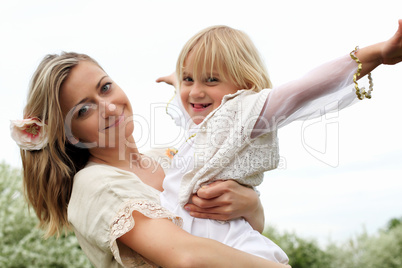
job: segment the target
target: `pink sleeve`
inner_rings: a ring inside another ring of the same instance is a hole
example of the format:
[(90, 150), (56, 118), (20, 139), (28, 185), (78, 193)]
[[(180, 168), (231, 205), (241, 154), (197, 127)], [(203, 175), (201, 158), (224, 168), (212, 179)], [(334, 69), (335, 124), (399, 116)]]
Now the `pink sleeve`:
[(301, 78), (272, 89), (267, 98), (259, 118), (254, 127), (251, 137), (253, 138), (284, 126), (295, 120), (302, 120), (309, 119), (320, 116), (326, 113), (340, 110), (350, 105), (358, 100), (353, 87), (353, 76), (356, 72), (358, 67), (356, 62), (347, 55), (326, 63), (312, 70)]

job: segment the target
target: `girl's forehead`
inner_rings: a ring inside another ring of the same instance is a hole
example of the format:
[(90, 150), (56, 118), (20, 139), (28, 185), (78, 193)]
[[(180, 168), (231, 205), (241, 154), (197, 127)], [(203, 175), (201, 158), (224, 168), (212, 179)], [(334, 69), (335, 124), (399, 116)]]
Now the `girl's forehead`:
[(216, 61), (215, 61), (210, 57), (205, 57), (197, 55), (197, 56), (192, 53), (191, 52), (185, 60), (183, 66), (183, 70), (184, 72), (188, 72), (197, 73), (198, 75), (205, 74), (209, 74), (212, 72), (216, 72), (217, 70)]

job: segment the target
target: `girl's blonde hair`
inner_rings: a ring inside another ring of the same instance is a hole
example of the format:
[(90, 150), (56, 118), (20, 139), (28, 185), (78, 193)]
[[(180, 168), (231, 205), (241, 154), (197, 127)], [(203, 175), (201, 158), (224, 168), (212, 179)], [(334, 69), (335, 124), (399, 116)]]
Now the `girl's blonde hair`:
[(23, 177), (24, 193), (29, 204), (33, 207), (40, 222), (40, 227), (46, 230), (45, 237), (59, 235), (65, 227), (69, 227), (67, 216), (67, 207), (71, 194), (74, 174), (88, 162), (89, 154), (87, 149), (79, 148), (72, 145), (66, 140), (63, 114), (60, 105), (59, 95), (61, 87), (72, 69), (81, 61), (90, 61), (100, 66), (91, 58), (84, 54), (62, 52), (60, 55), (47, 55), (41, 62), (33, 75), (30, 85), (26, 106), (24, 110), (24, 118), (38, 118), (47, 125), (48, 145), (41, 150), (33, 151), (21, 150), (23, 169)]
[(215, 69), (224, 80), (233, 82), (242, 89), (249, 89), (257, 92), (263, 89), (272, 87), (265, 65), (252, 41), (244, 32), (225, 26), (212, 26), (201, 31), (191, 38), (184, 46), (179, 56), (176, 67), (176, 73), (180, 82), (183, 78), (183, 69), (186, 63), (186, 60), (191, 52), (194, 56), (193, 78), (196, 79), (199, 74), (204, 75), (211, 75)]

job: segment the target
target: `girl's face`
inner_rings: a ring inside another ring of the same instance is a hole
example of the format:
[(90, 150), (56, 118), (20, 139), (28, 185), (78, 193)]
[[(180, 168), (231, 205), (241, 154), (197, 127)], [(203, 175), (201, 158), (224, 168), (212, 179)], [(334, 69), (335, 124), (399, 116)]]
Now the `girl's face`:
[(195, 124), (200, 124), (208, 114), (220, 106), (223, 97), (228, 94), (232, 94), (241, 89), (232, 82), (223, 80), (223, 76), (213, 70), (212, 75), (197, 75), (197, 79), (194, 78), (193, 71), (194, 62), (192, 53), (190, 53), (185, 62), (183, 73), (183, 81), (180, 81), (180, 94), (183, 105)]
[(132, 107), (127, 97), (120, 87), (97, 65), (89, 61), (82, 61), (73, 68), (62, 86), (59, 97), (63, 114), (65, 117), (65, 126), (68, 140), (73, 144), (79, 141), (89, 148), (98, 147), (118, 147), (118, 143), (126, 139), (131, 136), (133, 131), (132, 112)]

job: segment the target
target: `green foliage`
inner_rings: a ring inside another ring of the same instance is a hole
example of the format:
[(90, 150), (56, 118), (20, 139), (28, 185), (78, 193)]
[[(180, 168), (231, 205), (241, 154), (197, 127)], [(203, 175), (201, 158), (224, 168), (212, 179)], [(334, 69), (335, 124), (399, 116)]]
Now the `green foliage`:
[(289, 262), (292, 268), (316, 268), (329, 267), (332, 260), (332, 256), (327, 253), (319, 247), (316, 241), (312, 239), (305, 239), (298, 236), (294, 233), (285, 232), (285, 233), (281, 235), (272, 227), (268, 227), (267, 231), (264, 234), (281, 247), (289, 257)]
[[(0, 163), (0, 267), (20, 268), (29, 267), (61, 268), (66, 267), (92, 267), (88, 260), (80, 248), (74, 235), (70, 234), (57, 239), (56, 238), (42, 239), (43, 232), (35, 227), (38, 223), (35, 213), (28, 210), (21, 188), (22, 178), (19, 170), (11, 168), (4, 163)], [(394, 218), (389, 221), (384, 230), (380, 230), (374, 235), (369, 235), (365, 231), (340, 244), (331, 243), (324, 249), (320, 248), (315, 240), (302, 238), (293, 233), (286, 232), (282, 235), (272, 227), (268, 228), (265, 234), (282, 248), (288, 254), (292, 268), (314, 268), (318, 267), (333, 268), (354, 268), (358, 267), (373, 268), (397, 268), (402, 267), (402, 218)]]
[(397, 219), (399, 218), (394, 218), (389, 221), (387, 225), (387, 231), (389, 231), (393, 229), (398, 227), (398, 226), (402, 225), (402, 216), (401, 218)]
[(325, 249), (321, 249), (317, 244), (315, 240), (310, 240), (302, 238), (293, 233), (289, 233), (279, 234), (274, 228), (270, 227), (264, 234), (280, 246), (288, 255), (292, 268), (313, 268), (317, 267), (334, 268), (354, 268), (358, 267), (373, 268), (398, 268), (402, 267), (402, 218), (399, 219), (395, 218), (389, 221), (385, 230), (380, 230), (374, 235), (370, 235), (365, 231), (346, 241), (341, 243), (330, 243)]
[(363, 232), (355, 237), (338, 246), (332, 244), (327, 248), (327, 252), (331, 252), (333, 259), (332, 265), (329, 267), (345, 267), (350, 268), (354, 267), (377, 268), (379, 267), (384, 268), (398, 268), (402, 267), (402, 225), (401, 224), (385, 231), (380, 231), (375, 235), (368, 235), (367, 232)]
[(34, 212), (29, 211), (22, 192), (22, 178), (20, 170), (13, 169), (4, 163), (0, 163), (0, 168), (0, 267), (50, 267), (54, 268), (71, 267), (92, 267), (88, 260), (80, 248), (74, 235), (70, 234), (59, 238), (50, 238), (46, 240), (43, 239), (43, 232), (37, 228), (38, 221)]

